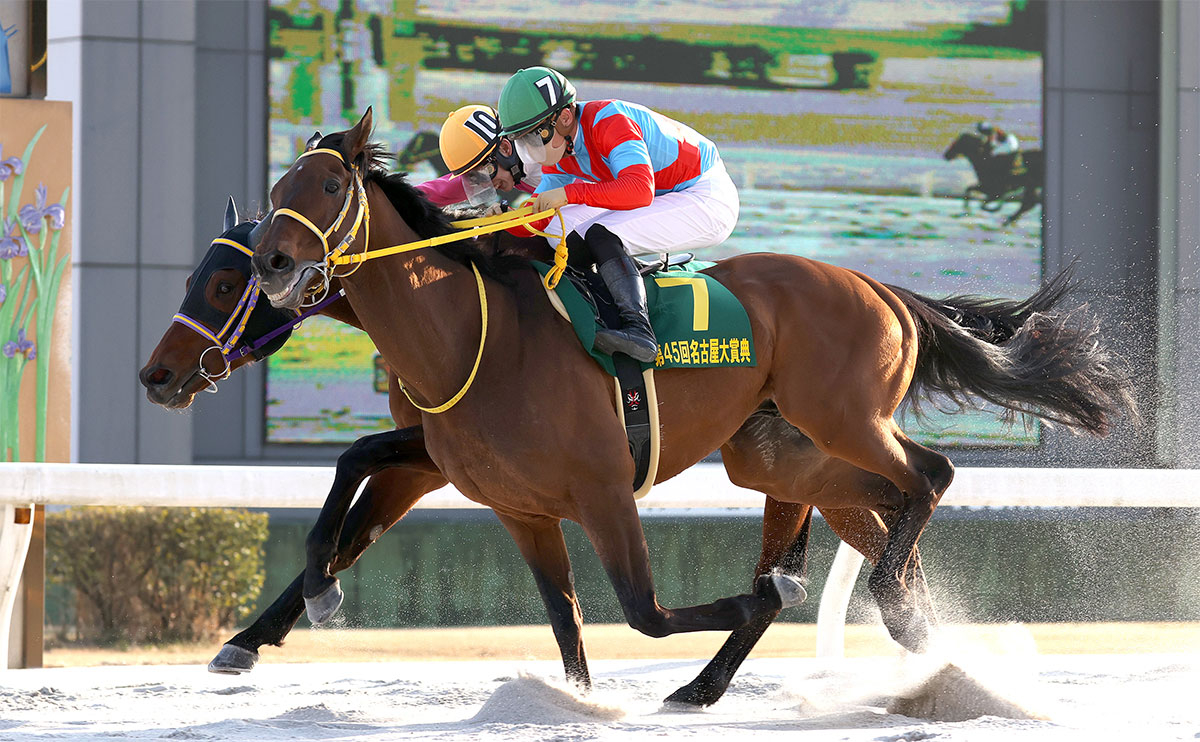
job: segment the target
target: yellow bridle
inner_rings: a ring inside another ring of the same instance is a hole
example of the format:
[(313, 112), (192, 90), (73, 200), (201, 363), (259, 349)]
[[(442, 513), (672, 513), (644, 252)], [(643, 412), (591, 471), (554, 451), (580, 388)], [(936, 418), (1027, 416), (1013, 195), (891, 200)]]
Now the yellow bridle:
[[(428, 239), (351, 254), (343, 254), (357, 238), (359, 227), (364, 229), (364, 246), (369, 244), (369, 207), (365, 186), (357, 165), (347, 163), (340, 152), (327, 148), (316, 148), (302, 153), (298, 159), (317, 154), (329, 154), (338, 158), (352, 172), (352, 186), (347, 193), (346, 201), (333, 224), (324, 232), (304, 215), (292, 209), (283, 208), (274, 210), (271, 218), (286, 216), (298, 221), (316, 235), (323, 245), (324, 259), (321, 272), (327, 291), (331, 277), (344, 277), (355, 273), (357, 267), (344, 274), (334, 274), (337, 265), (361, 266), (366, 260), (404, 253), (476, 237), (523, 225), (531, 234), (557, 240), (553, 266), (544, 279), (546, 289), (554, 289), (567, 266), (567, 252), (565, 223), (560, 210), (556, 208), (534, 213), (531, 206), (498, 215), (452, 222), (460, 231)], [(425, 407), (417, 403), (397, 375), (400, 387), (412, 405), (423, 412), (435, 414), (447, 411), (461, 400), (473, 383), (480, 365), (487, 335), (488, 313), (486, 290), (478, 267), (472, 261), (471, 266), (476, 279), (481, 309), (481, 336), (474, 365), (466, 381), (459, 391), (443, 404), (433, 407)], [(330, 249), (329, 238), (343, 222), (356, 195), (359, 206), (357, 215), (351, 228), (334, 249)], [(562, 234), (554, 235), (530, 227), (531, 222), (558, 216)]]

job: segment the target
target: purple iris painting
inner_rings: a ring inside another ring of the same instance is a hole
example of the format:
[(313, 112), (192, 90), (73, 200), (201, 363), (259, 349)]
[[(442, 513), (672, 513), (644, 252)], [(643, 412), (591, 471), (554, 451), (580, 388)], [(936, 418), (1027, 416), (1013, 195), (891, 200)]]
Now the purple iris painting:
[(29, 246), (25, 239), (17, 230), (17, 222), (6, 219), (3, 222), (3, 228), (0, 232), (0, 259), (10, 260), (16, 257), (22, 257), (28, 254)]
[(34, 343), (26, 338), (25, 330), (22, 328), (18, 330), (17, 339), (9, 342), (4, 345), (2, 351), (4, 356), (8, 358), (12, 358), (19, 354), (23, 354), (29, 360), (34, 360), (36, 357), (36, 349)]
[(16, 157), (3, 158), (3, 149), (0, 145), (0, 182), (7, 181), (11, 176), (23, 174), (24, 166), (22, 160)]
[(20, 221), (25, 230), (30, 234), (38, 234), (42, 227), (43, 220), (49, 220), (51, 229), (56, 230), (61, 230), (65, 223), (65, 208), (60, 204), (46, 204), (47, 196), (47, 190), (44, 184), (39, 184), (36, 190), (36, 204), (22, 206), (19, 211)]

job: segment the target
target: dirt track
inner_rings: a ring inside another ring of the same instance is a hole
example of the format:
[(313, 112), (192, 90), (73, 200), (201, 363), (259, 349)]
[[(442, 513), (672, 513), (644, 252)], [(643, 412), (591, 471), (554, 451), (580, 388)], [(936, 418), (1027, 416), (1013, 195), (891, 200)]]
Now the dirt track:
[[(296, 630), (282, 648), (266, 647), (261, 651), (263, 663), (314, 662), (355, 662), (417, 660), (555, 659), (560, 656), (548, 626), (530, 626), (438, 629), (352, 629)], [(979, 624), (947, 627), (952, 637), (979, 648), (999, 653), (1034, 649), (1041, 654), (1109, 654), (1200, 651), (1200, 623), (1172, 623), (1016, 624)], [(584, 633), (589, 659), (676, 658), (711, 658), (727, 635), (714, 633), (683, 634), (661, 639), (648, 638), (623, 625), (585, 625)], [(210, 644), (114, 649), (66, 647), (47, 649), (44, 660), (45, 667), (207, 663), (220, 647), (219, 641)], [(814, 657), (815, 624), (779, 623), (770, 629), (753, 653), (754, 657)], [(884, 656), (899, 652), (880, 625), (850, 625), (846, 627), (846, 654), (851, 657)]]

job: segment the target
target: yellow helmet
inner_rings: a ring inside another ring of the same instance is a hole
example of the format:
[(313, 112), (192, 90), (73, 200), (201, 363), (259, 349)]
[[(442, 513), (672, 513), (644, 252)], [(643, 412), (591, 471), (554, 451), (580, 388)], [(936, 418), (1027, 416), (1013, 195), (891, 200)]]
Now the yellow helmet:
[(460, 175), (474, 168), (487, 159), (497, 147), (500, 137), (497, 112), (489, 106), (476, 104), (462, 107), (449, 114), (440, 131), (439, 144), (441, 155), (448, 169), (455, 175)]

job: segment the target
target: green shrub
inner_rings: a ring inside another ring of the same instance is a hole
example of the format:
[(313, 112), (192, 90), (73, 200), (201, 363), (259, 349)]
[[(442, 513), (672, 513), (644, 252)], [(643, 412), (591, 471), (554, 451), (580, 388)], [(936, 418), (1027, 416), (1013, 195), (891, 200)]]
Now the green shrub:
[(76, 596), (76, 634), (81, 639), (103, 643), (140, 642), (209, 641), (240, 618), (254, 605), (263, 584), (263, 545), (267, 536), (268, 515), (240, 510), (188, 508), (79, 507), (47, 514), (47, 579), (74, 589)]

